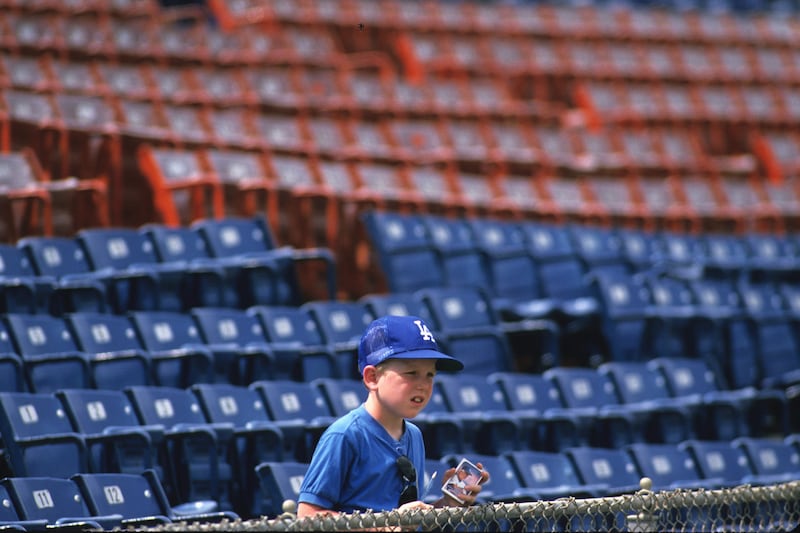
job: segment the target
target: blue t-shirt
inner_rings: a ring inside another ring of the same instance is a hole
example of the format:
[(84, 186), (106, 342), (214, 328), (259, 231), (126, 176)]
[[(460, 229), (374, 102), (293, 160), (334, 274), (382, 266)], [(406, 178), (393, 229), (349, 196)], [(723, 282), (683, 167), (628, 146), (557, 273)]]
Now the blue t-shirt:
[(334, 422), (321, 436), (300, 489), (298, 501), (317, 505), (327, 509), (349, 513), (358, 510), (388, 511), (397, 508), (400, 495), (405, 484), (396, 464), (397, 458), (404, 454), (411, 460), (417, 471), (417, 490), (421, 500), (420, 486), (424, 475), (424, 464), (425, 454), (423, 438), (420, 429), (408, 421), (404, 423), (405, 429), (399, 441), (394, 439), (366, 410), (363, 404)]

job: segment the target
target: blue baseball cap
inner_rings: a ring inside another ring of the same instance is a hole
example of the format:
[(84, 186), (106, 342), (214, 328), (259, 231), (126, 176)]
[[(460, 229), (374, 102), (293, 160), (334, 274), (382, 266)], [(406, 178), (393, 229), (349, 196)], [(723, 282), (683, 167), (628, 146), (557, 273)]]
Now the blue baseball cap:
[(374, 320), (367, 328), (361, 338), (358, 349), (358, 360), (359, 372), (363, 374), (364, 368), (369, 365), (375, 366), (389, 359), (436, 359), (436, 369), (444, 371), (459, 371), (463, 369), (463, 364), (454, 358), (441, 352), (434, 337), (426, 323), (421, 318), (414, 316), (395, 316), (387, 315)]

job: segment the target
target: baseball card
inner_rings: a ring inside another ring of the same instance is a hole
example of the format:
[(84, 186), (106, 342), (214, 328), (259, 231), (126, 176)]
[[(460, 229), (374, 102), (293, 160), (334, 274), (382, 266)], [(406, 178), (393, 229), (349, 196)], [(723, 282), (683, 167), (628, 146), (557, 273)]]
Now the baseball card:
[(464, 488), (467, 486), (480, 484), (482, 479), (482, 470), (465, 458), (459, 463), (454, 474), (446, 481), (442, 487), (442, 492), (452, 497), (460, 503), (464, 502), (463, 497), (472, 493)]

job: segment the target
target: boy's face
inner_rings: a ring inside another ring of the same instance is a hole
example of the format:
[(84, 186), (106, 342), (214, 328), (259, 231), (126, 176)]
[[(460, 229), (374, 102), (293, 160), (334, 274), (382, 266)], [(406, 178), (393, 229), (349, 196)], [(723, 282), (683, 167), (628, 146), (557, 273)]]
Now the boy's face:
[(433, 383), (436, 372), (436, 365), (435, 360), (427, 359), (389, 359), (379, 366), (377, 374), (376, 394), (383, 408), (402, 418), (413, 418), (426, 406), (432, 395)]

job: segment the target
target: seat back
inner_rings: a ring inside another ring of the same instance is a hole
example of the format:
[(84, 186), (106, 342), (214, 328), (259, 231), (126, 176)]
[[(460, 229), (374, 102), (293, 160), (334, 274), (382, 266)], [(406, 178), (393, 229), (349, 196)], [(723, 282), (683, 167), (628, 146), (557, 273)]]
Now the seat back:
[(442, 395), (448, 410), (454, 413), (497, 412), (503, 412), (507, 411), (505, 398), (499, 384), (493, 381), (488, 381), (484, 375), (474, 375), (465, 374), (457, 376), (447, 375), (437, 375), (435, 385)]
[(41, 476), (7, 477), (0, 482), (7, 490), (21, 520), (47, 520), (48, 524), (55, 525), (61, 518), (83, 518), (90, 519), (91, 514), (82, 496), (78, 487), (72, 480), (63, 478)]
[(313, 381), (311, 386), (316, 386), (322, 393), (333, 416), (340, 417), (361, 405), (366, 399), (368, 394), (367, 390), (362, 381), (351, 379), (333, 379), (321, 378)]
[(158, 263), (152, 243), (142, 234), (138, 230), (131, 228), (90, 228), (79, 231), (76, 238), (85, 252), (92, 270), (98, 270), (106, 268), (117, 270), (123, 270), (134, 264), (147, 264)]
[(130, 317), (142, 346), (149, 351), (161, 351), (177, 349), (188, 346), (203, 344), (198, 328), (190, 314), (167, 311), (137, 311), (130, 313)]
[(743, 449), (733, 445), (730, 441), (705, 441), (691, 440), (683, 444), (692, 456), (702, 477), (706, 479), (713, 478), (720, 478), (728, 485), (737, 485), (744, 483), (746, 479), (754, 473)]
[(159, 425), (169, 430), (179, 424), (203, 425), (207, 423), (200, 404), (197, 398), (189, 390), (171, 387), (149, 386), (133, 386), (125, 390), (133, 406), (140, 423), (146, 425)]
[(276, 356), (273, 375), (274, 379), (284, 379), (309, 380), (319, 377), (333, 377), (339, 375), (339, 368), (331, 347), (327, 346), (319, 325), (307, 309), (287, 306), (253, 306), (247, 311), (257, 317), (264, 329), (267, 338)]
[(527, 451), (515, 451), (506, 454), (512, 463), (523, 485), (527, 488), (540, 491), (544, 494), (553, 489), (558, 489), (565, 494), (571, 494), (582, 493), (581, 482), (575, 469), (567, 456), (561, 453), (553, 452)]
[(123, 519), (144, 518), (152, 518), (155, 522), (169, 523), (171, 511), (164, 492), (156, 475), (151, 471), (140, 474), (108, 473), (84, 473), (76, 474), (72, 479), (79, 488), (90, 511), (94, 515), (120, 515)]
[(17, 246), (23, 250), (37, 274), (59, 278), (66, 275), (89, 273), (92, 269), (84, 251), (76, 239), (69, 237), (46, 236), (25, 237), (17, 242)]
[(7, 314), (5, 318), (5, 325), (14, 346), (14, 351), (22, 356), (30, 387), (37, 392), (52, 392), (60, 388), (75, 388), (88, 387), (92, 385), (88, 361), (84, 353), (80, 351), (64, 320), (50, 315), (42, 314), (31, 315), (25, 314)]
[(648, 477), (653, 481), (653, 490), (663, 490), (674, 487), (687, 486), (701, 479), (699, 472), (696, 467), (694, 460), (686, 450), (675, 444), (645, 443), (632, 443), (626, 448), (636, 465), (640, 475)]
[(599, 372), (608, 376), (614, 385), (616, 393), (622, 403), (635, 403), (668, 398), (670, 394), (666, 386), (666, 381), (663, 375), (655, 369), (649, 366), (644, 362), (607, 362), (598, 367)]
[(362, 219), (387, 285), (390, 292), (412, 292), (427, 287), (445, 285), (445, 275), (437, 254), (431, 245), (426, 228), (418, 217), (386, 212), (371, 211), (364, 214)]
[(265, 462), (256, 466), (256, 471), (264, 500), (262, 508), (266, 516), (274, 518), (283, 512), (283, 502), (287, 500), (297, 501), (302, 483), (309, 465), (305, 463), (289, 462)]
[(665, 378), (667, 387), (672, 397), (679, 397), (705, 393), (719, 390), (715, 373), (705, 361), (699, 359), (679, 358), (656, 358), (647, 363), (651, 368), (658, 369)]
[(120, 390), (75, 389), (62, 389), (56, 393), (62, 404), (72, 426), (77, 431), (86, 435), (98, 435), (102, 434), (112, 427), (116, 428), (127, 427), (135, 428), (141, 426), (130, 399)]
[(570, 458), (575, 466), (581, 480), (584, 484), (595, 485), (608, 485), (608, 494), (621, 493), (639, 489), (640, 476), (632, 459), (625, 451), (617, 449), (586, 447), (576, 447), (567, 449), (563, 452)]
[(276, 421), (301, 420), (310, 421), (320, 417), (325, 418), (332, 416), (325, 397), (320, 389), (307, 382), (301, 382), (285, 380), (254, 381), (250, 386), (260, 394), (263, 400), (270, 419)]
[(358, 301), (366, 306), (373, 316), (378, 317), (387, 315), (404, 316), (417, 316), (422, 318), (427, 322), (430, 318), (430, 313), (424, 303), (412, 293), (389, 293), (379, 294), (371, 293), (361, 297)]
[(498, 320), (485, 293), (478, 288), (464, 287), (434, 287), (419, 291), (418, 295), (427, 305), (430, 310), (433, 321), (431, 325), (435, 330), (444, 333), (455, 330), (486, 327), (496, 327)]
[(252, 218), (229, 217), (222, 219), (203, 219), (194, 223), (191, 228), (198, 233), (203, 239), (211, 256), (220, 258), (268, 252), (276, 248), (276, 244), (266, 219), (259, 216)]
[(604, 406), (615, 405), (620, 403), (614, 389), (614, 385), (607, 376), (592, 368), (564, 367), (556, 367), (546, 371), (543, 376), (553, 382), (558, 389), (563, 402), (567, 407), (576, 408), (596, 408)]
[(157, 224), (148, 224), (140, 227), (140, 232), (144, 234), (152, 244), (155, 255), (158, 261), (165, 263), (176, 261), (191, 261), (197, 259), (206, 259), (210, 257), (206, 244), (201, 235), (186, 226), (175, 227)]
[(257, 390), (251, 388), (220, 383), (213, 384), (197, 384), (192, 387), (192, 391), (197, 397), (207, 420), (213, 423), (230, 423), (236, 428), (247, 428), (251, 423), (266, 422), (270, 420), (263, 400)]
[(249, 344), (263, 344), (267, 342), (262, 325), (257, 316), (243, 310), (223, 308), (195, 308), (190, 312), (198, 327), (200, 336), (205, 343), (211, 345), (234, 345), (243, 347)]
[(57, 398), (51, 394), (18, 392), (20, 393), (0, 393), (0, 433), (3, 437), (3, 444), (14, 476), (50, 476), (66, 478), (75, 473), (87, 470), (89, 463), (84, 441), (82, 436), (73, 430), (61, 404)]
[(488, 272), (481, 253), (474, 241), (472, 231), (466, 219), (455, 219), (432, 215), (419, 216), (427, 231), (431, 244), (438, 254), (444, 276), (444, 285), (451, 286), (474, 286), (483, 288), (487, 290), (491, 289), (491, 283)]
[(773, 476), (780, 478), (795, 479), (800, 471), (800, 452), (793, 446), (785, 441), (764, 437), (760, 438), (742, 437), (732, 443), (744, 450), (749, 460), (750, 467), (756, 475)]
[(550, 409), (564, 407), (561, 397), (554, 383), (539, 374), (529, 374), (505, 372), (490, 374), (488, 380), (498, 383), (506, 401), (511, 410), (535, 410), (543, 413)]
[(311, 301), (302, 305), (302, 310), (307, 310), (316, 322), (326, 344), (332, 347), (336, 355), (338, 376), (356, 379), (360, 376), (357, 361), (357, 350), (360, 337), (364, 331), (375, 318), (366, 306), (361, 303), (353, 301), (326, 301)]

